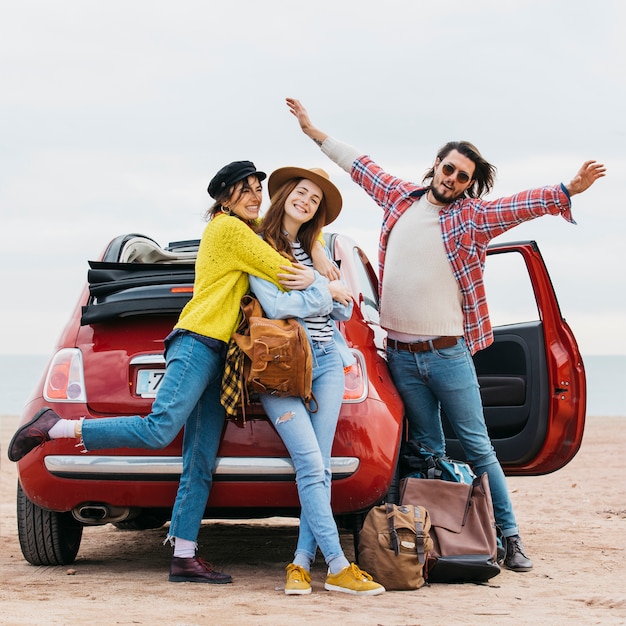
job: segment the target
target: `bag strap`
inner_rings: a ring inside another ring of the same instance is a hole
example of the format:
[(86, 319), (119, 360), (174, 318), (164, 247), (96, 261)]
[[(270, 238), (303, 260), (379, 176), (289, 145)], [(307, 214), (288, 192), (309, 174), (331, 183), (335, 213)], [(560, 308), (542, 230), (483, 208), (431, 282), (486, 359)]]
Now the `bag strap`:
[(471, 501), (474, 494), (475, 489), (480, 486), (480, 478), (478, 477), (473, 480), (472, 485), (468, 485), (469, 489), (462, 522), (461, 526), (465, 526), (470, 507), (471, 507)]
[(386, 502), (386, 513), (388, 524), (390, 540), (390, 547), (394, 552), (395, 556), (399, 556), (399, 540), (396, 528), (395, 527), (395, 508), (393, 503)]
[[(416, 535), (416, 549), (418, 561), (422, 566), (425, 562), (425, 554), (424, 531), (419, 508), (413, 504), (413, 512)], [(396, 505), (386, 501), (386, 514), (388, 525), (390, 540), (390, 547), (394, 552), (395, 556), (399, 556), (400, 548), (400, 544), (399, 539), (395, 525)], [(400, 505), (399, 506), (404, 507), (407, 505)]]
[(265, 317), (263, 310), (259, 301), (257, 298), (250, 294), (245, 294), (241, 300), (241, 306), (243, 313), (245, 319), (248, 320), (252, 317)]
[(423, 565), (425, 562), (425, 553), (424, 534), (423, 525), (420, 520), (419, 509), (416, 505), (413, 506), (414, 512), (414, 517), (416, 532), (416, 547), (418, 562)]

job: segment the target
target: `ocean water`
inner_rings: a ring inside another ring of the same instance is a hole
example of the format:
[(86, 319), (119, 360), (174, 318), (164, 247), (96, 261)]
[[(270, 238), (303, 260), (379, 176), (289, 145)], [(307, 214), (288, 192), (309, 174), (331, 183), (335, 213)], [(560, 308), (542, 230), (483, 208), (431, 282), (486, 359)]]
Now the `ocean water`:
[[(626, 355), (612, 355), (602, 356), (594, 355), (583, 357), (586, 369), (588, 394), (587, 416), (626, 416)], [(48, 360), (46, 355), (0, 355), (0, 415), (19, 415), (26, 401), (38, 383)]]

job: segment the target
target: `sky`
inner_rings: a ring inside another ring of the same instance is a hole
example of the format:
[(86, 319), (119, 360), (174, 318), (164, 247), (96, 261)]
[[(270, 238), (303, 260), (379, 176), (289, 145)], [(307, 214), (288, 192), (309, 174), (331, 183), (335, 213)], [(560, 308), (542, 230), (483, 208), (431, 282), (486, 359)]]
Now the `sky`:
[(564, 315), (573, 329), (583, 354), (626, 354), (626, 272), (624, 268), (626, 221), (621, 185), (626, 181), (626, 5), (620, 0), (488, 0), (432, 2), (417, 0), (319, 0), (313, 4), (278, 0), (225, 2), (138, 0), (13, 0), (0, 6), (0, 173), (2, 321), (4, 330), (0, 354), (50, 354), (81, 293), (90, 259), (97, 259), (110, 240), (121, 233), (145, 233), (161, 243), (201, 237), (210, 200), (205, 189), (214, 172), (231, 160), (251, 160), (265, 172), (286, 165), (325, 168), (344, 195), (344, 209), (332, 229), (355, 238), (375, 263), (381, 210), (303, 135), (283, 101), (289, 96), (302, 100), (318, 128), (367, 152), (390, 173), (419, 182), (443, 144), (452, 139), (469, 139), (497, 169), (497, 182), (489, 198), (570, 180), (586, 159), (604, 162), (608, 175), (572, 201), (576, 227), (557, 217), (546, 216), (512, 230), (495, 241), (536, 240), (546, 262)]

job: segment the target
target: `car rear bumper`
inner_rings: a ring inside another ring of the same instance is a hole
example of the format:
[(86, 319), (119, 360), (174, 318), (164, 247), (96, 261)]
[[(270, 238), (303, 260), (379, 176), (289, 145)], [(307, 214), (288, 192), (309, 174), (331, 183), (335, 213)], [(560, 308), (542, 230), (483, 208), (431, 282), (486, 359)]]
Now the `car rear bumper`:
[[(178, 456), (150, 456), (92, 455), (50, 455), (45, 457), (44, 462), (47, 471), (57, 478), (68, 478), (77, 480), (156, 481), (179, 481), (182, 470), (182, 458)], [(295, 471), (291, 458), (259, 457), (218, 457), (213, 481), (245, 482), (294, 481)], [(347, 478), (355, 474), (360, 464), (359, 459), (354, 457), (332, 457), (331, 463), (332, 480)]]

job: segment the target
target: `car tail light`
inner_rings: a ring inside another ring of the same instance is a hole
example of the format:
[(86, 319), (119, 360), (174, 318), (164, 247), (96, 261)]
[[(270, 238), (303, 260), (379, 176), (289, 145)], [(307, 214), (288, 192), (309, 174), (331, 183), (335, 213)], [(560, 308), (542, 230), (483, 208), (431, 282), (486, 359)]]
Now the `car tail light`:
[(56, 353), (50, 364), (46, 378), (43, 394), (45, 399), (51, 402), (70, 402), (85, 403), (86, 399), (82, 355), (79, 349), (65, 348)]
[(356, 358), (356, 362), (351, 366), (344, 368), (344, 377), (345, 377), (343, 401), (349, 403), (355, 403), (363, 401), (367, 396), (367, 379), (365, 366), (362, 355), (357, 352), (352, 352)]

